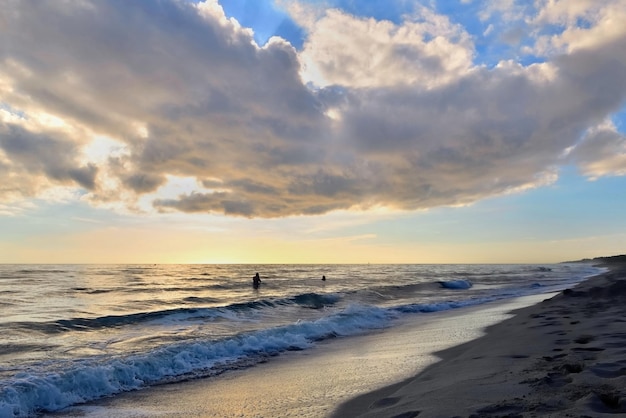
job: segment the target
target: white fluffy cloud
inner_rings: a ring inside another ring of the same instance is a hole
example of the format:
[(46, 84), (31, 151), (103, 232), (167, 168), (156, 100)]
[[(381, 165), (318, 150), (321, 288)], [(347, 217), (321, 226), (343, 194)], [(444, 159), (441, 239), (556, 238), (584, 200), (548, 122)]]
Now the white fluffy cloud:
[(626, 0), (579, 0), (575, 1), (561, 0), (542, 0), (537, 2), (538, 14), (528, 20), (534, 27), (547, 32), (538, 37), (535, 51), (541, 54), (548, 55), (556, 53), (569, 53), (581, 49), (600, 47), (608, 42), (623, 40), (626, 35), (626, 27), (623, 23), (626, 18)]
[[(591, 150), (623, 146), (623, 135), (593, 136), (590, 130), (622, 105), (626, 98), (626, 55), (624, 34), (594, 35), (593, 47), (573, 48), (546, 63), (527, 66), (505, 60), (493, 69), (472, 65), (473, 43), (461, 27), (423, 7), (400, 24), (356, 18), (334, 9), (309, 22), (309, 36), (301, 53), (282, 39), (274, 38), (261, 48), (253, 40), (251, 31), (226, 18), (215, 0), (195, 5), (181, 0), (161, 0), (153, 2), (101, 1), (8, 0), (0, 13), (0, 151), (1, 199), (8, 200), (38, 196), (50, 187), (76, 187), (94, 204), (122, 202), (131, 207), (149, 195), (156, 210), (223, 213), (236, 216), (267, 217), (325, 213), (331, 210), (383, 206), (409, 209), (468, 203), (488, 196), (545, 184), (553, 179), (556, 168), (568, 160), (565, 151), (577, 156), (583, 170), (591, 176), (624, 173), (622, 162), (612, 160), (609, 152)], [(174, 197), (159, 195), (172, 178), (182, 178), (198, 188)], [(98, 155), (97, 139), (106, 138), (108, 155)], [(549, 20), (547, 12), (536, 19)], [(320, 84), (308, 88), (310, 79)]]
[(424, 7), (420, 7), (411, 20), (406, 20), (400, 25), (387, 21), (377, 21), (373, 19), (357, 18), (335, 9), (329, 10), (309, 28), (310, 33), (301, 56), (304, 68), (303, 78), (320, 86), (337, 85), (348, 87), (372, 87), (417, 84), (429, 88), (455, 80), (468, 71), (472, 63), (473, 45), (468, 34), (458, 25), (452, 24), (446, 16), (438, 15)]

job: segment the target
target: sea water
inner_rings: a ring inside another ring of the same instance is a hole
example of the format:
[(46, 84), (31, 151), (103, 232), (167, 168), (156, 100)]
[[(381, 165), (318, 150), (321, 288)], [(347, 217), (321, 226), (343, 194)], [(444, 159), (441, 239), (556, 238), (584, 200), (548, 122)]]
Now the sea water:
[[(150, 386), (218, 375), (233, 370), (243, 370), (285, 352), (311, 348), (320, 342), (362, 334), (389, 327), (408, 318), (419, 320), (430, 313), (527, 295), (550, 293), (570, 287), (601, 270), (581, 262), (549, 265), (0, 265), (0, 416), (31, 416)], [(257, 290), (252, 287), (252, 277), (258, 271), (263, 282)]]

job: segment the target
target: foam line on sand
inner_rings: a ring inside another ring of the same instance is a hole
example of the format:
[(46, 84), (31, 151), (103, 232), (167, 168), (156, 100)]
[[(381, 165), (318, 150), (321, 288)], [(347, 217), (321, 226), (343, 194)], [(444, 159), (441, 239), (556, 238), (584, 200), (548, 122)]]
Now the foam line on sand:
[(488, 328), (486, 335), (466, 343), (437, 353), (441, 360), (415, 376), (404, 381), (355, 398), (341, 405), (334, 413), (334, 417), (420, 418), (431, 417), (593, 417), (613, 417), (617, 414), (626, 414), (626, 264), (611, 262), (609, 272), (592, 278), (543, 302), (518, 310), (513, 317)]

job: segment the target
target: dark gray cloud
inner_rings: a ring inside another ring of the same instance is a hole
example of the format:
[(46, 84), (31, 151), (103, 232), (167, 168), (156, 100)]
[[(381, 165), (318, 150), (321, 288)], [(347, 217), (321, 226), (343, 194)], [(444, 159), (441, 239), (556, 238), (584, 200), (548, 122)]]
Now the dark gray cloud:
[[(8, 181), (0, 194), (20, 189), (23, 196), (33, 196), (52, 184), (75, 185), (91, 191), (93, 203), (152, 193), (167, 183), (168, 176), (193, 177), (202, 187), (174, 198), (155, 197), (152, 206), (161, 211), (211, 212), (248, 217), (277, 217), (380, 205), (408, 209), (467, 203), (496, 194), (546, 183), (558, 166), (574, 159), (584, 168), (608, 160), (609, 152), (624, 143), (621, 134), (580, 138), (622, 106), (626, 98), (626, 36), (599, 43), (592, 49), (579, 49), (543, 64), (525, 67), (509, 62), (492, 69), (477, 67), (462, 71), (459, 66), (433, 86), (421, 83), (362, 87), (336, 85), (320, 89), (308, 87), (301, 79), (299, 54), (285, 41), (272, 40), (263, 49), (254, 44), (250, 33), (225, 19), (213, 5), (164, 0), (151, 2), (10, 0), (5, 5), (0, 47), (0, 105), (27, 116), (0, 127), (0, 171)], [(82, 151), (95, 135), (107, 136), (124, 145), (124, 153), (89, 162)], [(34, 122), (40, 114), (52, 115), (66, 122), (64, 129)], [(397, 45), (392, 55), (410, 59), (417, 50)], [(435, 54), (419, 64), (429, 66), (427, 74), (443, 66)], [(614, 160), (600, 175), (623, 173)], [(449, 43), (450, 48), (463, 49), (466, 42)]]
[(136, 173), (127, 176), (124, 180), (124, 185), (128, 187), (137, 193), (147, 193), (155, 191), (160, 186), (164, 183), (166, 179), (162, 176), (142, 173)]
[[(98, 171), (96, 166), (90, 163), (82, 164), (77, 159), (79, 150), (77, 144), (62, 138), (29, 132), (21, 127), (9, 124), (0, 124), (0, 149), (11, 163), (11, 177), (16, 177), (16, 181), (25, 183), (32, 179), (43, 176), (54, 182), (65, 184), (73, 184), (92, 191), (95, 187), (95, 179)], [(27, 187), (27, 190), (34, 190), (34, 187)]]

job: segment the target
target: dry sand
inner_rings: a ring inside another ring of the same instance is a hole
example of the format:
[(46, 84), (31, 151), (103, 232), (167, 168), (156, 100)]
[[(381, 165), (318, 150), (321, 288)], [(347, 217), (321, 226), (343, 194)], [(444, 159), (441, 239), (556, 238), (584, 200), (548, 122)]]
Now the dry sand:
[(334, 413), (333, 417), (392, 417), (397, 418), (426, 417), (605, 417), (626, 416), (626, 265), (617, 257), (607, 265), (611, 270), (605, 274), (595, 277), (540, 303), (518, 310), (515, 316), (489, 328), (485, 336), (461, 345), (436, 353), (442, 360), (417, 375), (402, 382), (358, 397), (340, 406)]

